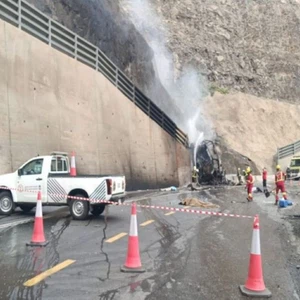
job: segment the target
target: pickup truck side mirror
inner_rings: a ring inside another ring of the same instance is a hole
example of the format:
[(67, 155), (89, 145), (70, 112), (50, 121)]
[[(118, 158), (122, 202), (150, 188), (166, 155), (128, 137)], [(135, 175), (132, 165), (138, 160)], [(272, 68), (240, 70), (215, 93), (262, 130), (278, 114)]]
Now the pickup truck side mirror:
[(18, 176), (22, 176), (22, 170), (20, 169), (18, 169)]

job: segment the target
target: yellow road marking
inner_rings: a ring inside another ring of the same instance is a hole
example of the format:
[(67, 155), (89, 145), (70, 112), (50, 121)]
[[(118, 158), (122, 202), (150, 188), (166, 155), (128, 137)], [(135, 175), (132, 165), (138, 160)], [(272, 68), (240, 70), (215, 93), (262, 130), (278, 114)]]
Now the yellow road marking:
[(169, 215), (176, 214), (174, 213), (176, 212), (172, 211), (164, 214), (167, 216)]
[(143, 222), (145, 223), (140, 224), (140, 226), (145, 226), (150, 224), (156, 221), (152, 220), (149, 220), (147, 221)]
[(48, 269), (48, 270), (25, 282), (24, 285), (25, 286), (29, 287), (34, 285), (45, 279), (46, 277), (50, 276), (55, 273), (61, 270), (74, 263), (75, 261), (76, 260), (72, 260), (68, 259), (70, 260), (65, 260), (65, 261), (59, 264), (52, 268)]
[(121, 238), (127, 235), (127, 233), (120, 233), (110, 238), (105, 241), (107, 243), (112, 243)]

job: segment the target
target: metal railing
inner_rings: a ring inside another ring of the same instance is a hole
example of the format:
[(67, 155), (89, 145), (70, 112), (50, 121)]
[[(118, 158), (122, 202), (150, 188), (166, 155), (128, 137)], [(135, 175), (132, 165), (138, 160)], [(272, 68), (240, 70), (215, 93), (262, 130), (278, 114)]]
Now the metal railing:
[(188, 148), (188, 136), (181, 130), (177, 126), (167, 115), (135, 86), (127, 76), (119, 69), (115, 65), (100, 49), (44, 14), (34, 7), (23, 0), (0, 0), (0, 18), (6, 21), (46, 43), (52, 47), (81, 62), (101, 73), (125, 95), (129, 99), (153, 120), (180, 143)]
[(277, 149), (277, 158), (278, 160), (291, 155), (295, 155), (298, 152), (300, 152), (300, 140), (296, 142), (283, 147)]

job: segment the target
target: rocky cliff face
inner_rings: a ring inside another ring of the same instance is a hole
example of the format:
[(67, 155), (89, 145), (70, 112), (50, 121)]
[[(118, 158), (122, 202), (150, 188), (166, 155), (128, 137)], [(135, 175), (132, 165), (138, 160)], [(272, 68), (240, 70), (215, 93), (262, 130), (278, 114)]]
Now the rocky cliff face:
[(115, 64), (129, 75), (138, 85), (143, 86), (149, 77), (153, 76), (153, 70), (151, 62), (151, 50), (148, 46), (143, 37), (135, 30), (134, 26), (120, 15), (118, 1), (80, 0), (27, 0), (32, 4), (49, 16), (99, 47)]
[(300, 17), (300, 0), (290, 0), (259, 1), (251, 0), (203, 0), (199, 1), (191, 0), (180, 1), (176, 0), (154, 0), (153, 5), (169, 30), (168, 46), (172, 51), (179, 70), (184, 64), (197, 65), (201, 71), (208, 77), (209, 81), (219, 87), (226, 87), (247, 93), (274, 99), (283, 99), (291, 101), (299, 101), (300, 81), (299, 55), (300, 51), (299, 35)]
[[(179, 71), (186, 63), (195, 66), (208, 78), (209, 82), (219, 88), (223, 87), (269, 98), (296, 101), (300, 90), (300, 69), (299, 60), (300, 46), (299, 39), (300, 13), (300, 0), (251, 1), (247, 0), (236, 1), (232, 0), (203, 0), (199, 1), (191, 0), (180, 1), (176, 0), (153, 0), (151, 4), (165, 25), (168, 33), (168, 39), (167, 44), (173, 54), (175, 65)], [(124, 1), (120, 0), (111, 1), (107, 0), (28, 0), (41, 10), (80, 35), (100, 47), (147, 95), (152, 96), (151, 91), (156, 90), (162, 102), (171, 100), (155, 76), (152, 61), (152, 51), (144, 38), (136, 29), (123, 11)], [(155, 90), (151, 85), (156, 85)]]

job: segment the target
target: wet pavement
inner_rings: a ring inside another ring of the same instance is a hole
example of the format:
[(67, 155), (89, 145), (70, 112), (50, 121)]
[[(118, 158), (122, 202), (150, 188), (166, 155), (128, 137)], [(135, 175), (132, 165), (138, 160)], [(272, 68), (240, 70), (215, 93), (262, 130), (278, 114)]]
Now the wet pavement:
[[(166, 210), (138, 208), (138, 225), (150, 219), (155, 221), (145, 226), (138, 226), (141, 260), (146, 272), (141, 274), (121, 273), (119, 268), (125, 263), (128, 235), (111, 243), (105, 241), (121, 233), (128, 233), (130, 218), (130, 206), (109, 206), (103, 215), (83, 221), (74, 221), (69, 215), (67, 209), (44, 208), (44, 219), (45, 234), (49, 244), (44, 248), (30, 248), (25, 245), (31, 238), (33, 223), (27, 220), (34, 216), (34, 212), (25, 215), (19, 212), (9, 217), (0, 217), (0, 299), (32, 300), (37, 299), (157, 299), (244, 299), (238, 288), (240, 284), (244, 284), (247, 276), (252, 230), (252, 219), (207, 216), (178, 212), (166, 215)], [(261, 244), (265, 284), (271, 291), (274, 299), (298, 299), (300, 271), (296, 266), (300, 256), (300, 232), (299, 221), (300, 209), (298, 205), (279, 210), (273, 204), (274, 197), (265, 198), (263, 194), (255, 194), (255, 203), (247, 203), (244, 189), (240, 187), (218, 187), (196, 192), (180, 190), (180, 192), (163, 192), (153, 191), (133, 193), (129, 201), (134, 200), (141, 204), (150, 204), (179, 207), (179, 200), (191, 196), (220, 205), (219, 211), (239, 214), (252, 215), (259, 213), (261, 226)], [(30, 287), (24, 287), (25, 282), (60, 263), (70, 259), (76, 262)], [(292, 197), (299, 203), (298, 187), (293, 187)], [(2, 225), (24, 220), (27, 222), (9, 227)]]

